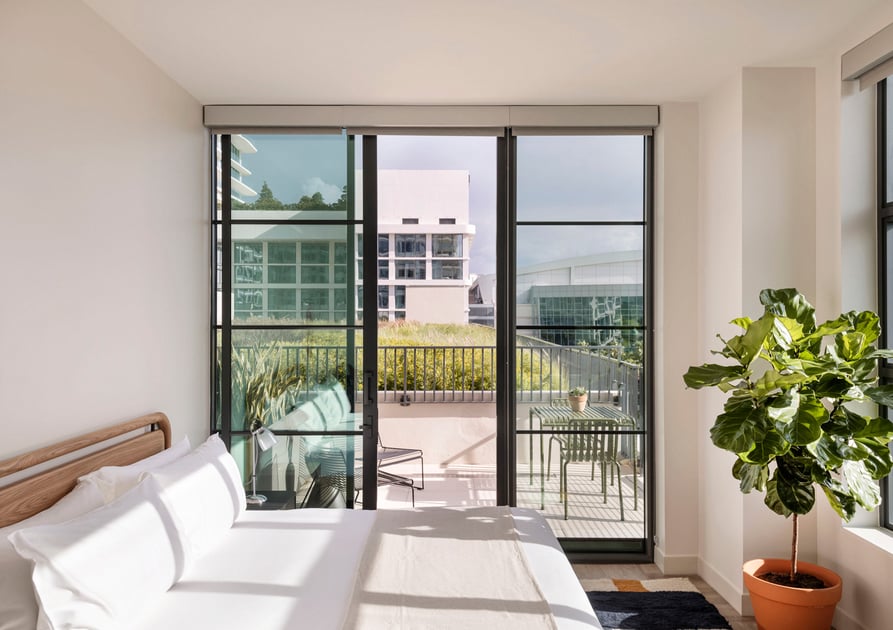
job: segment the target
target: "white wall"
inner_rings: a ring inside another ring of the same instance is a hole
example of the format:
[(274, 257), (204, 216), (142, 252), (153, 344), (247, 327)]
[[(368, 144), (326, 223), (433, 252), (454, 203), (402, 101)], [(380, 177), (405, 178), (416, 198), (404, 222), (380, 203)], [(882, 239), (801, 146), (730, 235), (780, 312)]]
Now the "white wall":
[(207, 143), (199, 104), (82, 3), (62, 0), (16, 0), (4, 2), (0, 27), (0, 136), (3, 140), (0, 217), (0, 269), (4, 269), (0, 332), (1, 458), (158, 409), (170, 415), (176, 438), (187, 433), (195, 442), (208, 434), (209, 349), (208, 181)]
[[(699, 295), (697, 344), (699, 358), (693, 364), (711, 362), (710, 350), (716, 349), (717, 332), (727, 338), (737, 331), (726, 323), (741, 314), (743, 265), (742, 248), (742, 87), (740, 76), (734, 76), (718, 88), (700, 103), (699, 154), (700, 158), (698, 251), (700, 272), (697, 279)], [(696, 410), (699, 456), (699, 573), (730, 603), (740, 607), (741, 580), (740, 571), (743, 544), (743, 500), (730, 473), (734, 457), (713, 446), (709, 439), (709, 429), (723, 405), (723, 397), (718, 391), (692, 390), (687, 392), (692, 410)]]
[(463, 324), (467, 322), (468, 304), (468, 298), (467, 289), (462, 286), (420, 286), (408, 285), (406, 289), (406, 316), (407, 320), (422, 322), (434, 322), (444, 324)]
[(696, 338), (700, 328), (698, 314), (689, 307), (698, 302), (698, 284), (691, 280), (698, 277), (700, 266), (698, 256), (698, 179), (699, 157), (698, 134), (699, 114), (697, 105), (689, 103), (661, 104), (661, 123), (655, 134), (655, 386), (655, 435), (655, 562), (665, 574), (689, 574), (697, 572), (698, 544), (698, 466), (699, 434), (691, 396), (682, 387), (682, 375), (689, 366), (702, 361)]

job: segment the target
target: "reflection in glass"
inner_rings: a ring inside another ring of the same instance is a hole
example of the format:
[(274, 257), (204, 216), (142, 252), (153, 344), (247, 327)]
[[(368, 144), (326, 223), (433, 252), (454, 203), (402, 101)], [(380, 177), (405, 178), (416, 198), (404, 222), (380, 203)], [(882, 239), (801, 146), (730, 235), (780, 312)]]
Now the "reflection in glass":
[(233, 225), (233, 317), (235, 321), (313, 323), (354, 323), (345, 321), (350, 310), (346, 308), (347, 293), (356, 290), (356, 285), (346, 274), (347, 243), (353, 240), (354, 226), (303, 224)]
[[(303, 135), (246, 134), (232, 136), (231, 177), (233, 218), (257, 218), (258, 213), (266, 213), (263, 218), (302, 220), (317, 218), (348, 218), (348, 156), (346, 135)], [(358, 211), (355, 218), (361, 218)]]
[(644, 217), (644, 172), (645, 138), (640, 135), (612, 135), (608, 136), (522, 136), (517, 139), (517, 216), (519, 221), (551, 220), (556, 221), (642, 221)]

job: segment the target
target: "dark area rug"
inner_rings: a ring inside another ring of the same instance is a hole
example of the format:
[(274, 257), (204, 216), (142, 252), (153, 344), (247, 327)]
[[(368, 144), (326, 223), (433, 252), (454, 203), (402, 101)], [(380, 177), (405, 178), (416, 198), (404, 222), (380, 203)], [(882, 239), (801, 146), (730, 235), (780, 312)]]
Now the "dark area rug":
[(639, 629), (644, 630), (731, 630), (731, 626), (715, 607), (698, 592), (678, 591), (634, 592), (614, 591), (588, 591), (587, 595), (595, 613), (605, 630)]

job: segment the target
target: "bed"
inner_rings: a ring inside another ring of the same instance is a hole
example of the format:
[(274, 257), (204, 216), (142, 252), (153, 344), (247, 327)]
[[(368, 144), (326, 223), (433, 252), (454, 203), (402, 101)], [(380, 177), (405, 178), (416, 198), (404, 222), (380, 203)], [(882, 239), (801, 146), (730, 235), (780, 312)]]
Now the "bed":
[[(185, 440), (172, 446), (169, 420), (158, 412), (0, 462), (0, 475), (21, 478), (0, 488), (0, 629), (81, 627), (142, 629), (311, 628), (318, 630), (348, 628), (558, 628), (565, 630), (600, 627), (576, 576), (542, 517), (535, 511), (502, 507), (431, 508), (375, 511), (322, 509), (245, 511), (243, 481), (234, 461), (215, 435), (193, 449)], [(89, 454), (29, 475), (59, 458), (69, 459), (86, 450)]]

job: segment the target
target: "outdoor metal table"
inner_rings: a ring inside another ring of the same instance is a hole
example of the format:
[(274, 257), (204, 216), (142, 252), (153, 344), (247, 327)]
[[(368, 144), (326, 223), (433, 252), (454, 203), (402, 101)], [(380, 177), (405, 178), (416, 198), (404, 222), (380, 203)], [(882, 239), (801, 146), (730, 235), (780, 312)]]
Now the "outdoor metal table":
[[(566, 426), (572, 422), (579, 422), (584, 425), (586, 421), (592, 421), (604, 424), (605, 420), (616, 422), (618, 427), (636, 428), (635, 419), (609, 404), (595, 404), (586, 407), (581, 411), (575, 411), (568, 406), (535, 406), (530, 408), (529, 415), (529, 425), (532, 430), (534, 426), (533, 420), (535, 416), (539, 420), (540, 431), (545, 428)], [(544, 509), (545, 499), (545, 469), (543, 439), (543, 434), (539, 433), (540, 445), (539, 451), (540, 469), (540, 510)], [(528, 483), (533, 484), (533, 467), (532, 463), (533, 441), (533, 434), (529, 434), (529, 448), (531, 463), (529, 469), (530, 479)], [(633, 440), (631, 457), (634, 463), (636, 456), (636, 446)], [(634, 483), (634, 499), (637, 506), (637, 483)]]

